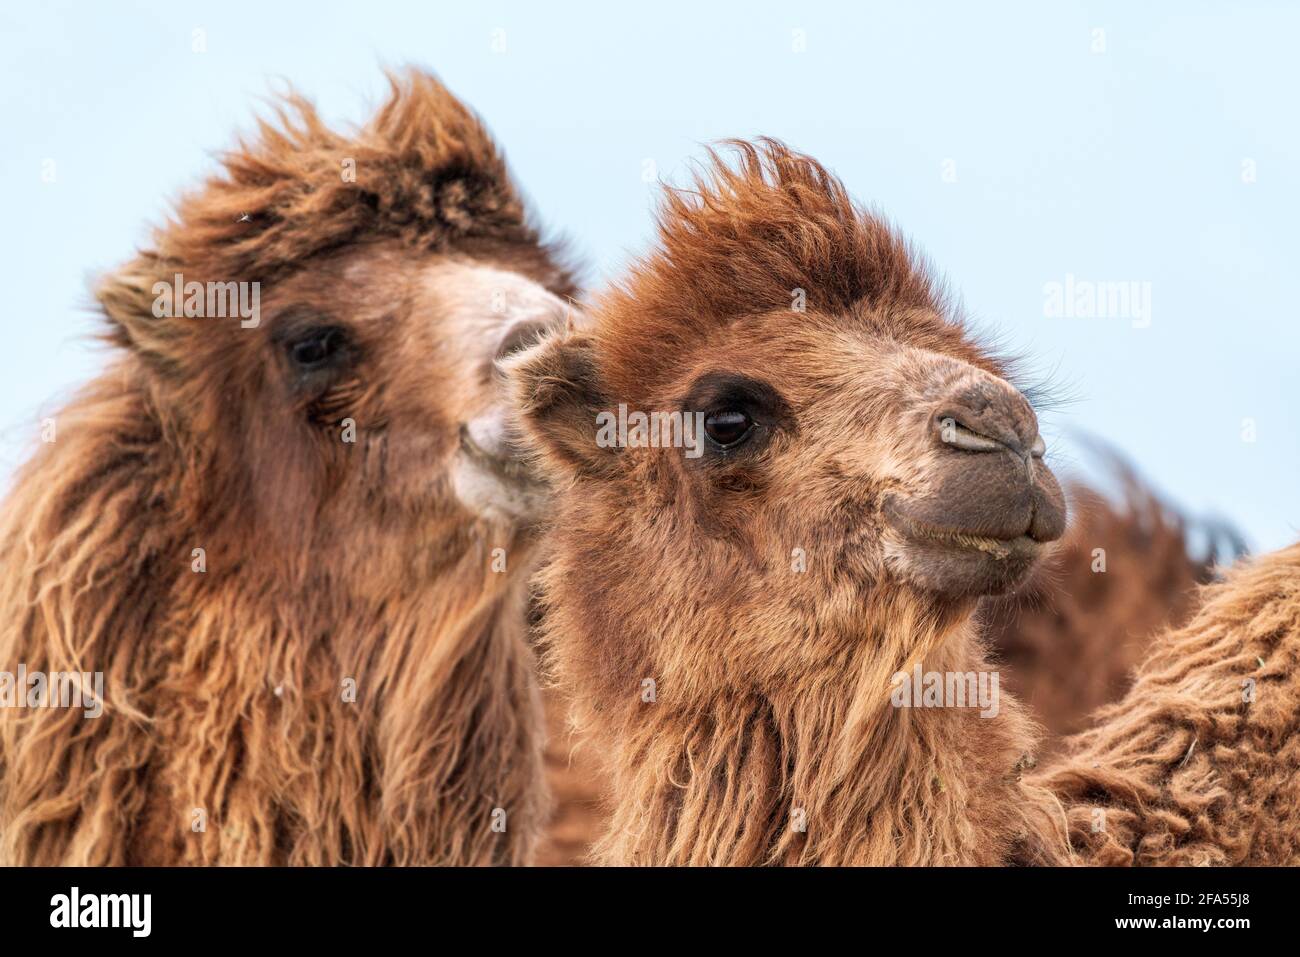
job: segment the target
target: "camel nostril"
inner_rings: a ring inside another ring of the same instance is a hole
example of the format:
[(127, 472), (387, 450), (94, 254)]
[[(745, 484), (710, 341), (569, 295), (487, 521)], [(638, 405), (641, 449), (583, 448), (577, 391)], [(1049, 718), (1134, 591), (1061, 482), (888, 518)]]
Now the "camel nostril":
[(933, 428), (941, 442), (955, 449), (971, 452), (989, 452), (1008, 451), (1025, 460), (1030, 457), (1041, 458), (1044, 451), (1043, 441), (1036, 432), (1026, 454), (1026, 445), (1012, 426), (988, 415), (966, 415), (950, 411), (939, 413), (934, 419)]
[(968, 452), (991, 452), (1008, 451), (1028, 465), (1032, 458), (1041, 458), (1044, 451), (1036, 416), (1024, 396), (1006, 383), (998, 381), (972, 382), (950, 393), (932, 408), (931, 430), (940, 442), (956, 450)]

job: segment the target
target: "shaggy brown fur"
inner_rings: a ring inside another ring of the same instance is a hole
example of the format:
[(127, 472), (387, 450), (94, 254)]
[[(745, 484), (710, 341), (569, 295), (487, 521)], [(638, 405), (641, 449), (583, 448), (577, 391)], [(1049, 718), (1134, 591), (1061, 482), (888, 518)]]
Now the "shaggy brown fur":
[(1081, 730), (1096, 708), (1119, 699), (1131, 682), (1135, 668), (1149, 654), (1152, 638), (1166, 628), (1182, 624), (1192, 612), (1198, 585), (1212, 582), (1219, 564), (1229, 565), (1245, 548), (1229, 531), (1202, 526), (1210, 538), (1203, 552), (1194, 551), (1186, 521), (1161, 501), (1131, 469), (1116, 461), (1124, 495), (1118, 503), (1081, 484), (1071, 486), (1071, 528), (1028, 583), (1015, 593), (986, 600), (982, 612), (989, 643), (1004, 666), (1004, 679), (1054, 737)]
[(604, 830), (608, 810), (604, 803), (607, 786), (600, 763), (594, 759), (570, 724), (570, 702), (557, 688), (544, 690), (543, 699), (547, 722), (547, 742), (544, 756), (548, 789), (554, 810), (535, 860), (539, 866), (577, 866), (587, 863), (592, 844)]
[[(1063, 824), (1050, 794), (1019, 779), (1035, 741), (1031, 725), (1018, 704), (1003, 695), (999, 716), (986, 720), (969, 708), (894, 708), (890, 701), (890, 677), (921, 662), (927, 671), (987, 671), (987, 657), (972, 621), (977, 597), (965, 591), (947, 595), (920, 586), (936, 569), (884, 519), (888, 501), (925, 489), (948, 456), (925, 442), (932, 403), (957, 382), (1028, 409), (998, 376), (1001, 366), (966, 336), (893, 231), (851, 203), (840, 183), (809, 159), (767, 142), (738, 145), (738, 168), (718, 164), (693, 192), (670, 193), (660, 217), (661, 249), (596, 304), (594, 329), (553, 338), (514, 363), (526, 425), (559, 491), (549, 537), (551, 557), (540, 577), (551, 666), (576, 702), (576, 721), (606, 764), (616, 802), (594, 859), (608, 863), (988, 864), (1066, 859)], [(738, 374), (754, 394), (759, 440), (739, 453), (712, 451), (692, 462), (676, 448), (597, 448), (595, 415), (623, 403), (635, 411), (707, 408), (719, 381)], [(797, 289), (806, 293), (807, 313), (790, 310)], [(793, 568), (791, 554), (806, 556), (806, 569)]]
[[(500, 400), (489, 373), (496, 341), (488, 302), (479, 301), (482, 322), (464, 319), (458, 278), (486, 265), (564, 297), (571, 279), (539, 242), (493, 143), (476, 118), (433, 78), (415, 72), (393, 83), (391, 99), (352, 137), (333, 133), (295, 96), (258, 138), (225, 158), (223, 173), (186, 198), (147, 251), (97, 289), (116, 355), (110, 368), (57, 417), (57, 437), (23, 468), (0, 523), (0, 669), (104, 672), (104, 714), (95, 720), (69, 709), (0, 710), (0, 864), (262, 863), (517, 863), (527, 861), (545, 818), (534, 664), (521, 629), (530, 537), (500, 512), (473, 512), (457, 499), (458, 429)], [(262, 282), (262, 323), (247, 330), (231, 319), (155, 318), (153, 283), (187, 280)], [(328, 359), (316, 367), (288, 350), (332, 328)], [(493, 548), (504, 548), (509, 572), (494, 568)], [(356, 441), (340, 439), (350, 421)]]
[(1068, 807), (1072, 841), (1083, 859), (1100, 865), (1203, 864), (1300, 864), (1300, 544), (1282, 551), (1238, 564), (1223, 583), (1205, 588), (1200, 608), (1186, 626), (1160, 636), (1125, 699), (1098, 712), (1096, 727), (1066, 741), (1064, 757), (1038, 773), (1035, 782), (1054, 791)]

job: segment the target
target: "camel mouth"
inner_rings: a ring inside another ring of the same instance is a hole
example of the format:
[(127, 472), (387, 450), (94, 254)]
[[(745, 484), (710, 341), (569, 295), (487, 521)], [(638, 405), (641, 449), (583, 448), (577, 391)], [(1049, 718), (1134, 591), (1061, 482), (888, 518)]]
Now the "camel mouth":
[(547, 486), (529, 467), (518, 447), (506, 441), (496, 442), (490, 450), (475, 439), (469, 425), (462, 424), (459, 431), (459, 449), (463, 456), (476, 467), (504, 483), (523, 488), (544, 490)]
[(1011, 537), (993, 536), (954, 527), (937, 526), (904, 516), (900, 513), (900, 521), (895, 522), (895, 528), (913, 543), (939, 546), (962, 550), (973, 550), (987, 554), (992, 559), (1005, 560), (1022, 557), (1036, 557), (1043, 548), (1045, 544), (1035, 540), (1028, 531)]
[(552, 491), (530, 468), (520, 448), (510, 440), (507, 432), (478, 423), (461, 425), (457, 449), (451, 473), (453, 491), (459, 501), (473, 514), (514, 525), (529, 526), (545, 518)]
[(979, 530), (938, 524), (910, 515), (896, 503), (891, 503), (886, 509), (886, 521), (900, 539), (891, 550), (891, 564), (905, 579), (930, 591), (951, 596), (970, 596), (995, 594), (1007, 591), (1022, 583), (1043, 555), (1049, 544), (1033, 537), (1028, 529), (1018, 534), (991, 535)]

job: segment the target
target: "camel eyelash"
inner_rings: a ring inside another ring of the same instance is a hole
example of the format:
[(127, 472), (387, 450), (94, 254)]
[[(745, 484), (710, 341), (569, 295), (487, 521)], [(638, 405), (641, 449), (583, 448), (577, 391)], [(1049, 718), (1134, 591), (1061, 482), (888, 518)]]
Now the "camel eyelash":
[(749, 458), (763, 448), (775, 429), (789, 424), (792, 418), (784, 401), (772, 386), (761, 380), (732, 373), (709, 373), (697, 379), (681, 403), (682, 411), (700, 416), (704, 437), (705, 461), (732, 463)]
[(680, 404), (684, 411), (715, 412), (727, 406), (745, 407), (762, 417), (774, 422), (787, 416), (788, 410), (786, 404), (777, 391), (768, 383), (752, 377), (732, 373), (716, 372), (706, 374), (696, 379)]

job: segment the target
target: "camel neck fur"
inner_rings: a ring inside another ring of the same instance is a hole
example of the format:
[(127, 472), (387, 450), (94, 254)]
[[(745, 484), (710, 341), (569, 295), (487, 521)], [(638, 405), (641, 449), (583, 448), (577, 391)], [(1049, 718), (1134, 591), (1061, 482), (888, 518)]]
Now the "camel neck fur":
[[(719, 687), (704, 700), (675, 701), (672, 687), (617, 708), (590, 708), (582, 715), (610, 758), (614, 804), (611, 825), (593, 853), (603, 863), (652, 864), (986, 865), (1054, 860), (1064, 855), (1049, 796), (1020, 782), (1020, 771), (1031, 763), (1035, 731), (1016, 700), (1004, 695), (958, 708), (928, 693), (899, 706), (895, 702), (922, 674), (930, 691), (950, 686), (997, 688), (968, 608), (959, 613), (933, 614), (920, 602), (897, 596), (862, 615), (859, 621), (885, 623), (843, 633), (823, 667), (774, 681)], [(566, 641), (551, 635), (562, 672)]]
[[(72, 709), (26, 711), (0, 720), (0, 747), (13, 768), (0, 791), (0, 864), (520, 864), (528, 861), (547, 814), (541, 790), (540, 704), (523, 624), (529, 545), (501, 530), (450, 526), (406, 534), (374, 521), (353, 523), (352, 533), (299, 545), (288, 533), (237, 536), (238, 522), (199, 528), (172, 499), (186, 477), (173, 450), (142, 425), (138, 395), (102, 390), (65, 414), (65, 435), (42, 451), (20, 478), (0, 533), (0, 563), (8, 573), (0, 590), (0, 654), (33, 670), (104, 673), (104, 715), (91, 722)], [(510, 567), (493, 566), (491, 548), (508, 550)]]

